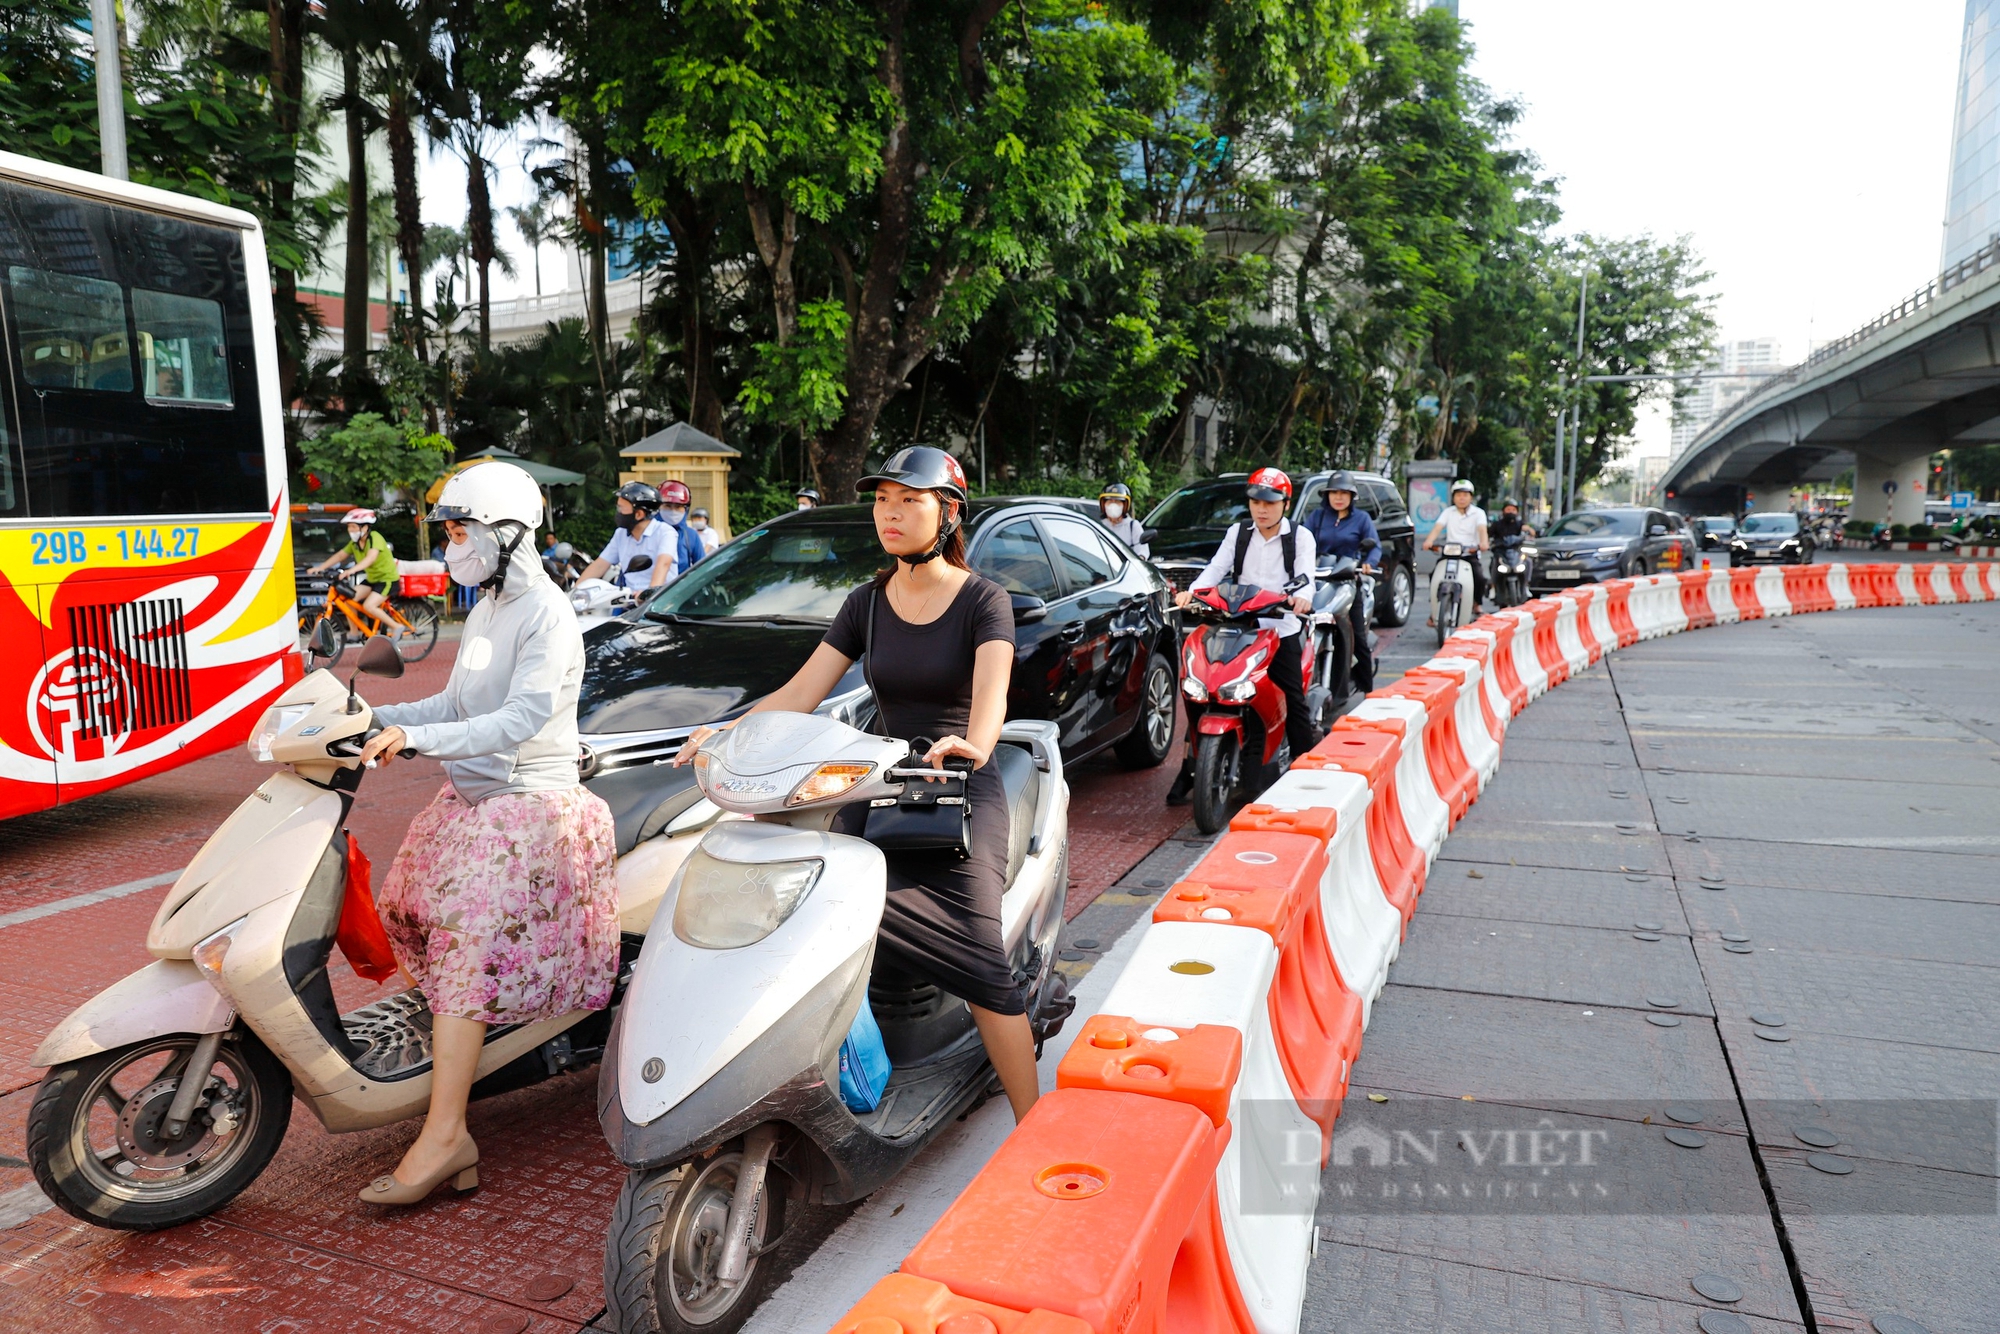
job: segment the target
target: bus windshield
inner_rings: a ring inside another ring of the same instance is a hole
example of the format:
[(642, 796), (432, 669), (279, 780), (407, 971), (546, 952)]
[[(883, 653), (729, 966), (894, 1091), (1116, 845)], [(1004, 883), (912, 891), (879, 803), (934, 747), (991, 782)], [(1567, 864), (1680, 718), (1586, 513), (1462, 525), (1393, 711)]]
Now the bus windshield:
[(57, 519), (110, 516), (258, 514), (268, 511), (275, 486), (267, 471), (242, 234), (234, 229), (88, 199), (11, 180), (0, 180), (0, 312), (8, 353), (0, 384), (0, 518)]

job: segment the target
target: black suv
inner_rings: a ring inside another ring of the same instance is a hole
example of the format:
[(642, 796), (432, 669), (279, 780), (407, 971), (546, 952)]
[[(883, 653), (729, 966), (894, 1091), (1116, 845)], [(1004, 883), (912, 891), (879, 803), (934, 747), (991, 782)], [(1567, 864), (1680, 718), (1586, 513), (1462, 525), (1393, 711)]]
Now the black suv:
[[(1145, 527), (1158, 531), (1150, 540), (1151, 560), (1178, 587), (1185, 587), (1212, 558), (1231, 524), (1247, 520), (1246, 473), (1226, 473), (1213, 480), (1194, 483), (1173, 493), (1145, 518)], [(1377, 624), (1390, 627), (1404, 625), (1413, 606), (1415, 583), (1413, 570), (1416, 541), (1414, 526), (1400, 492), (1388, 478), (1375, 473), (1353, 472), (1360, 490), (1356, 503), (1373, 518), (1383, 548), (1375, 603)], [(1332, 472), (1321, 471), (1296, 479), (1292, 520), (1299, 522), (1323, 501), (1325, 485)]]
[[(888, 564), (873, 527), (871, 507), (850, 503), (785, 514), (750, 530), (625, 615), (585, 632), (586, 669), (577, 706), (586, 778), (670, 756), (696, 726), (734, 718), (789, 679), (812, 653), (847, 594)], [(1058, 500), (991, 498), (972, 501), (965, 517), (969, 563), (1013, 595), (1017, 646), (1007, 716), (1057, 721), (1065, 760), (1071, 763), (1110, 747), (1130, 767), (1156, 766), (1171, 750), (1177, 695), (1177, 619), (1165, 580), (1093, 518)], [(820, 709), (859, 727), (872, 720), (872, 703), (857, 664)]]

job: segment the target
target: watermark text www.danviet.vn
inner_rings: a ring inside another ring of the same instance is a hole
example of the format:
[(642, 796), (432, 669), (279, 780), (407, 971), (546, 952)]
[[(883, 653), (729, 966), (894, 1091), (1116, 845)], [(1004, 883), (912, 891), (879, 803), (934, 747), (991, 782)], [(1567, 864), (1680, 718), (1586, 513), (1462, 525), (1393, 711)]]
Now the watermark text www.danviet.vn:
[(1328, 1142), (1292, 1103), (1247, 1101), (1239, 1105), (1242, 1209), (1248, 1215), (1316, 1211), (1350, 1214), (1755, 1214), (1769, 1211), (1765, 1182), (1794, 1205), (1827, 1214), (1987, 1216), (2000, 1213), (1996, 1184), (2000, 1105), (1991, 1100), (1892, 1100), (1742, 1103), (1734, 1100), (1552, 1101), (1550, 1106), (1412, 1098), (1376, 1103), (1355, 1097), (1345, 1103)]

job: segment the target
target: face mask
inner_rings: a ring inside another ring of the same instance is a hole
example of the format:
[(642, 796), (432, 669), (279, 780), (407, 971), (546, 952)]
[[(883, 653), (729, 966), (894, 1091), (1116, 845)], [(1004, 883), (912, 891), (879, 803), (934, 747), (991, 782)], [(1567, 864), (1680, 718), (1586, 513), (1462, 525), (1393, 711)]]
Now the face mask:
[(491, 579), (498, 569), (499, 545), (489, 525), (473, 520), (465, 525), (466, 541), (450, 543), (445, 549), (444, 557), (451, 578), (462, 586), (477, 587)]
[(659, 511), (659, 517), (665, 519), (669, 524), (677, 527), (681, 525), (686, 516), (686, 511), (682, 509), (666, 508)]
[(708, 520), (701, 518), (696, 518), (691, 521), (693, 526), (696, 531), (706, 531), (708, 524)]
[(800, 500), (797, 505), (797, 510), (802, 511), (809, 510), (813, 508), (812, 502), (804, 500)]
[(348, 527), (347, 532), (351, 541), (357, 544), (364, 540), (367, 530), (359, 527)]
[(1105, 515), (1109, 520), (1116, 521), (1124, 515), (1124, 507), (1122, 503), (1110, 502), (1103, 507)]
[(615, 521), (616, 525), (620, 530), (629, 531), (634, 527), (638, 519), (636, 512), (621, 512), (616, 515)]

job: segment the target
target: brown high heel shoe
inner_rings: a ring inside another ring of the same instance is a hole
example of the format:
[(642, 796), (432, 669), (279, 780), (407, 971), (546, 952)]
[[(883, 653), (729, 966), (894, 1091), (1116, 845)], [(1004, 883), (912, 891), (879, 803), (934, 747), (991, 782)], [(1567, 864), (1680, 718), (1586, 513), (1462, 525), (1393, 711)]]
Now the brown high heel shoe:
[(463, 1143), (437, 1171), (418, 1183), (406, 1185), (390, 1174), (380, 1176), (357, 1194), (361, 1202), (382, 1205), (407, 1205), (421, 1202), (448, 1178), (452, 1179), (453, 1188), (461, 1194), (475, 1189), (479, 1185), (477, 1167), (479, 1155), (476, 1143), (469, 1135)]

